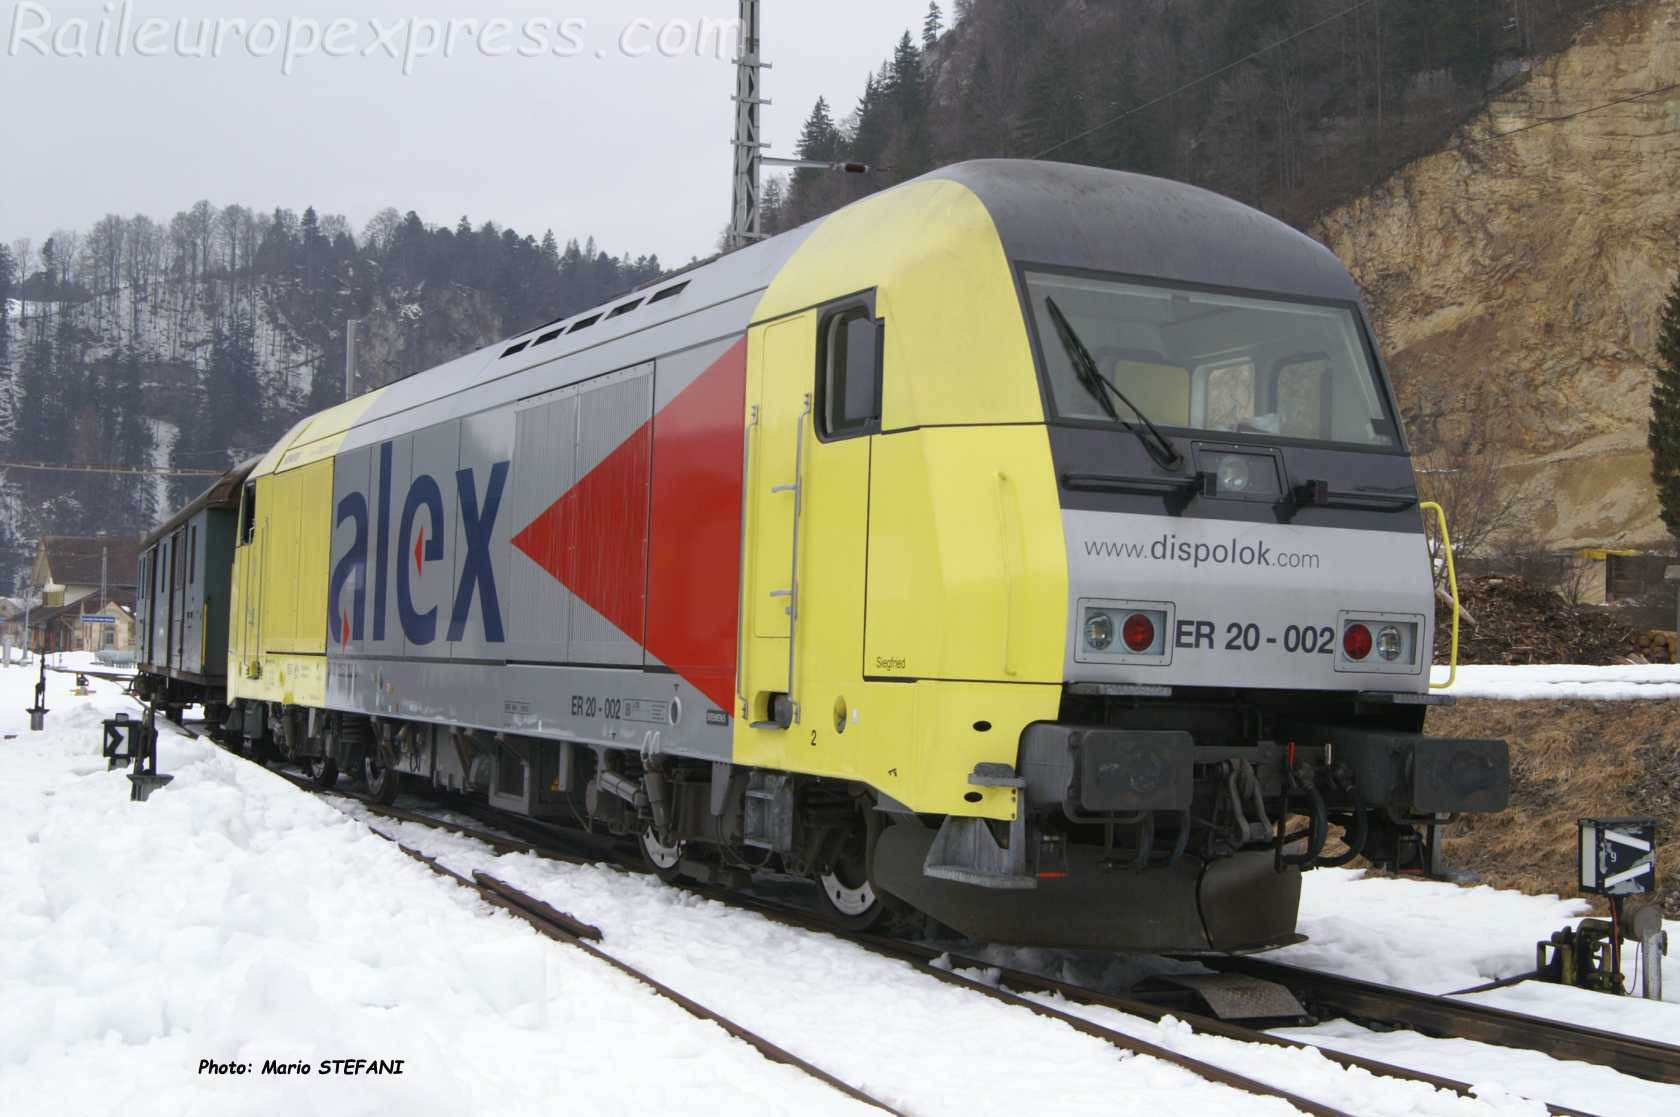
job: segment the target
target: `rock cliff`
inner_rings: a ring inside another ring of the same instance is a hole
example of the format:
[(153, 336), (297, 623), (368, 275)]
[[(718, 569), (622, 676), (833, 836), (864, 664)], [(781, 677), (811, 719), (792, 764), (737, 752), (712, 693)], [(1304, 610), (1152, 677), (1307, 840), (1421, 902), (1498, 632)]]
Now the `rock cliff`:
[(1353, 269), (1367, 291), (1418, 450), (1426, 456), (1472, 423), (1477, 396), (1498, 400), (1501, 484), (1526, 490), (1525, 534), (1550, 550), (1583, 547), (1667, 548), (1645, 446), (1654, 341), (1661, 305), (1680, 268), (1680, 0), (1644, 0), (1605, 9), (1561, 54), (1534, 63), (1442, 149), (1415, 162), (1365, 195), (1325, 216), (1313, 231)]

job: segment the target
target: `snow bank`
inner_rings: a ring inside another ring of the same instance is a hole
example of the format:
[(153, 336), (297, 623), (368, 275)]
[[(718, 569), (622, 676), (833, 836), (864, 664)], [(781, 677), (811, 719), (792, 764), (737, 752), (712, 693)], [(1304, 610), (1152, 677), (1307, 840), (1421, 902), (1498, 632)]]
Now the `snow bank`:
[[(0, 781), (11, 805), (0, 817), (0, 1105), (4, 1114), (375, 1113), (708, 1113), (743, 1102), (754, 1113), (862, 1112), (855, 1104), (791, 1069), (777, 1066), (591, 959), (548, 940), (421, 867), (332, 805), (205, 743), (165, 737), (159, 765), (177, 779), (147, 804), (129, 804), (123, 774), (106, 772), (97, 752), (98, 720), (126, 705), (106, 683), (89, 700), (70, 697), (71, 676), (49, 674), (48, 733), (23, 730), (34, 671), (0, 668), (0, 748)], [(828, 936), (802, 932), (608, 867), (567, 865), (493, 851), (472, 840), (382, 819), (376, 823), (461, 871), (482, 867), (604, 929), (608, 950), (890, 1103), (917, 1114), (1149, 1112), (1208, 1114), (1286, 1113), (1289, 1107), (1211, 1084), (1171, 1065), (1124, 1055), (1063, 1025), (958, 990)], [(1313, 941), (1280, 953), (1280, 959), (1428, 989), (1450, 990), (1528, 968), (1534, 941), (1581, 913), (1579, 902), (1325, 870), (1307, 875), (1301, 927)], [(1099, 1010), (1077, 1010), (1097, 1020), (1361, 1114), (1538, 1114), (1516, 1091), (1614, 1114), (1680, 1112), (1680, 1091), (1537, 1057), (1327, 1024), (1316, 1037), (1484, 1084), (1474, 1100), (1339, 1069), (1315, 1053), (1241, 1045)], [(1520, 1000), (1526, 1012), (1630, 1021), (1629, 1030), (1675, 1038), (1676, 1005), (1593, 999), (1574, 991), (1534, 987), (1485, 996)], [(405, 1073), (392, 1077), (260, 1076), (263, 1061), (402, 1058)], [(199, 1075), (201, 1059), (252, 1064), (245, 1077)]]
[[(1554, 666), (1498, 666), (1460, 665), (1454, 686), (1444, 692), (1458, 697), (1515, 700), (1629, 700), (1680, 698), (1680, 665)], [(1448, 668), (1437, 666), (1432, 671), (1432, 682), (1444, 683), (1448, 676)]]
[[(417, 1114), (536, 1113), (562, 1106), (589, 1113), (712, 1113), (726, 1100), (758, 1113), (862, 1112), (865, 1108), (792, 1069), (781, 1067), (594, 960), (550, 941), (405, 857), (391, 844), (277, 777), (202, 743), (169, 736), (160, 743), (160, 767), (176, 780), (146, 804), (131, 804), (123, 772), (107, 773), (97, 751), (100, 719), (125, 705), (107, 686), (96, 699), (72, 698), (70, 677), (49, 675), (49, 732), (33, 735), (20, 727), (34, 672), (0, 669), (0, 729), (18, 736), (0, 742), (0, 779), (9, 805), (0, 818), (0, 1106), (5, 1114)], [(403, 1059), (401, 1076), (263, 1076), (263, 1061), (340, 1059)], [(243, 1076), (200, 1074), (203, 1059), (249, 1064)]]
[[(1269, 954), (1268, 959), (1427, 992), (1449, 993), (1534, 969), (1535, 943), (1586, 914), (1586, 901), (1429, 881), (1368, 876), (1361, 870), (1319, 869), (1304, 875), (1300, 928), (1310, 941)], [(1598, 1066), (1559, 1062), (1546, 1056), (1467, 1041), (1431, 1039), (1407, 1031), (1376, 1033), (1342, 1020), (1281, 1034), (1475, 1083), (1496, 1082), (1504, 1089), (1599, 1114), (1662, 1117), (1680, 1111), (1680, 1087), (1654, 1084)], [(1680, 1045), (1680, 948), (1662, 962), (1666, 1001), (1619, 998), (1538, 982), (1472, 995), (1469, 999), (1495, 1007)], [(1636, 989), (1637, 948), (1629, 944), (1622, 953), (1629, 987)], [(1671, 944), (1680, 945), (1680, 922), (1666, 922)]]

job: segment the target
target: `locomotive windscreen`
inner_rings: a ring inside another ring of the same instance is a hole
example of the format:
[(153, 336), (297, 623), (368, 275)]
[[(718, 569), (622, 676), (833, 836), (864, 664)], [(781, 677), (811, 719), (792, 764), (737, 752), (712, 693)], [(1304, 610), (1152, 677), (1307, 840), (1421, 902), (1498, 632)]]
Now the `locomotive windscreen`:
[(1353, 310), (1344, 306), (1270, 300), (1033, 271), (1026, 278), (1055, 413), (1062, 419), (1109, 421), (1100, 401), (1082, 384), (1049, 314), (1047, 302), (1053, 298), (1095, 360), (1099, 370), (1161, 428), (1304, 440), (1377, 448), (1397, 446), (1396, 429)]

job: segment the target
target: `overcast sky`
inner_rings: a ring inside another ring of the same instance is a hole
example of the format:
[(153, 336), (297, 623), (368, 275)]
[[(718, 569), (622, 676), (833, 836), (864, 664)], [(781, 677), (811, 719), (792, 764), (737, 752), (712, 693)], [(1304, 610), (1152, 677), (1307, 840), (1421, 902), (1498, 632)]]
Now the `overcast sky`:
[[(106, 213), (143, 213), (164, 220), (198, 200), (343, 213), (357, 230), (382, 206), (414, 209), (429, 222), (453, 224), (462, 214), (539, 235), (594, 236), (614, 254), (657, 253), (668, 266), (711, 252), (729, 213), (734, 43), (722, 51), (683, 43), (736, 14), (736, 0), (436, 0), (419, 8), (389, 0), (95, 0), (0, 0), (0, 240), (42, 239), (57, 227), (84, 229)], [(920, 27), (926, 0), (764, 0), (766, 83), (765, 129), (775, 155), (790, 155), (800, 126), (820, 93), (844, 116), (904, 29)], [(452, 52), (443, 56), (451, 19), (479, 21), (455, 26)]]

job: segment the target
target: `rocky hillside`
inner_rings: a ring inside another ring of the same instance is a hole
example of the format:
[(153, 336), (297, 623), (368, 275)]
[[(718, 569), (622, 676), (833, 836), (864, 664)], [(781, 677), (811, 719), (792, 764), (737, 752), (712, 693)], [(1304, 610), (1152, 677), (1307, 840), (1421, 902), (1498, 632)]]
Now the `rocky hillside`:
[(1658, 516), (1645, 441), (1658, 315), (1680, 259), (1680, 0), (1643, 0), (1604, 9), (1563, 52), (1535, 65), (1437, 152), (1413, 162), (1369, 193), (1325, 216), (1313, 230), (1352, 267), (1371, 299), (1419, 449), (1444, 453), (1480, 425), (1506, 450), (1499, 483), (1527, 495), (1520, 528), (1548, 549), (1602, 546), (1662, 548), (1671, 545)]

